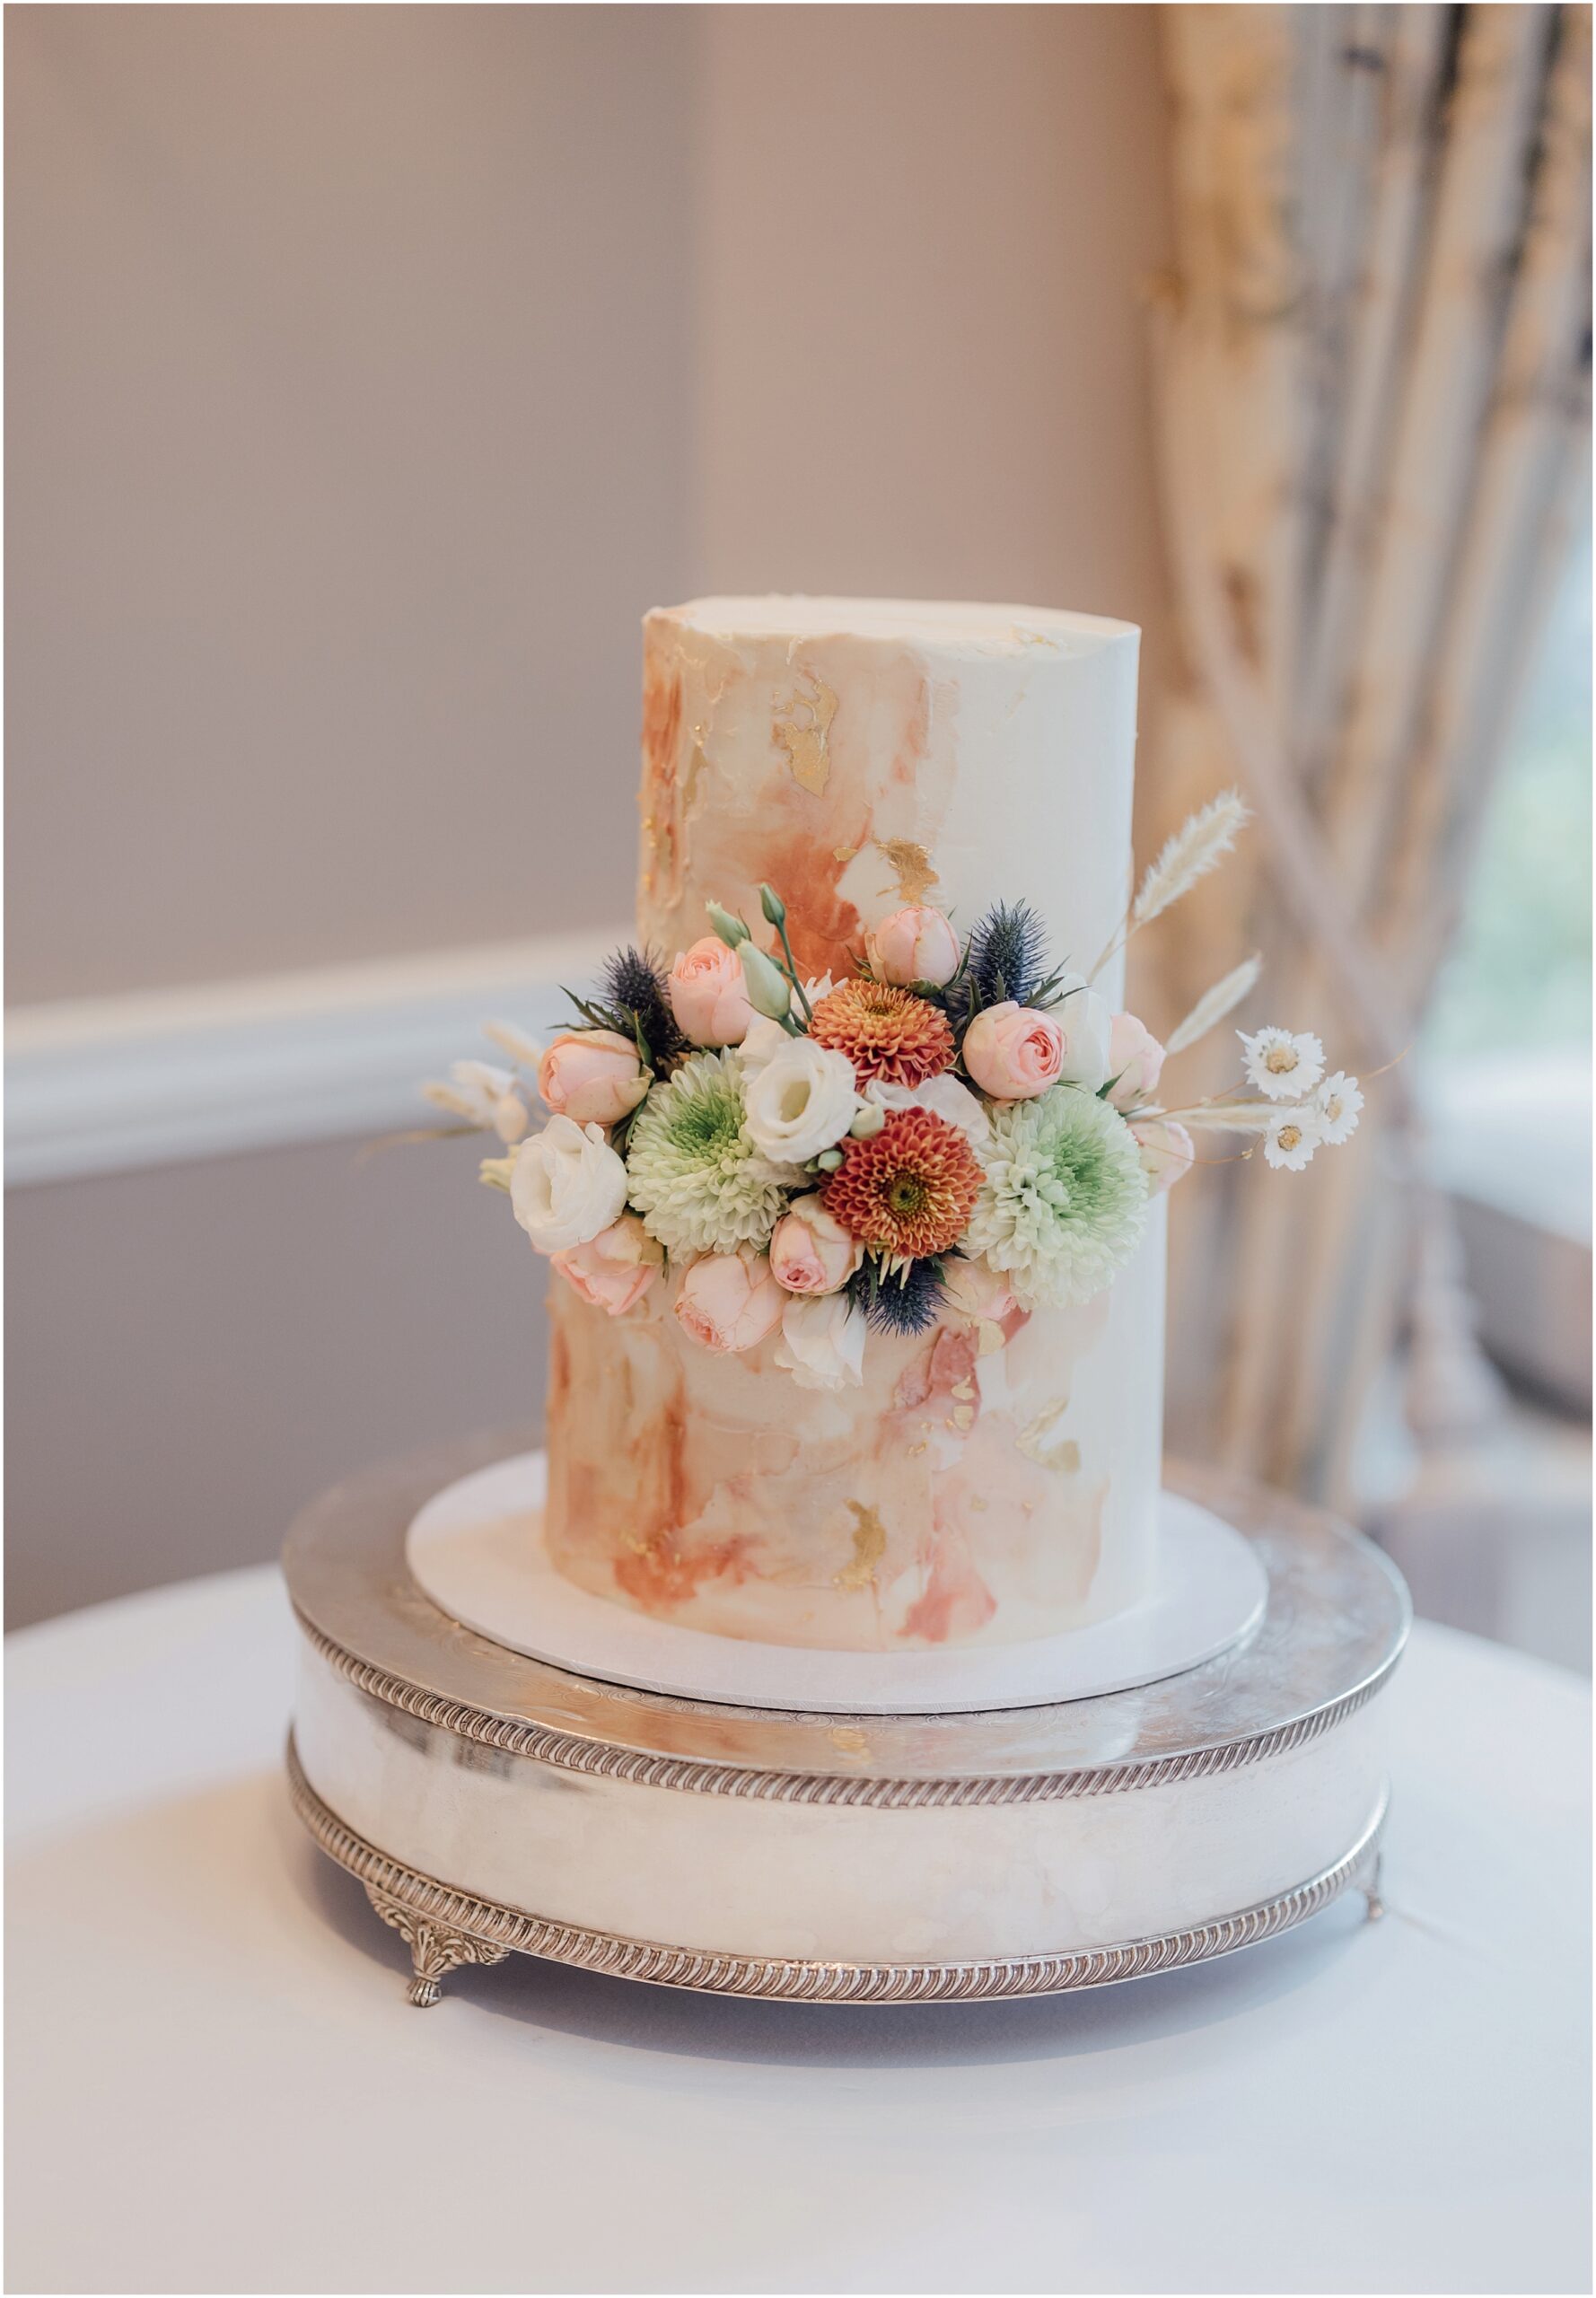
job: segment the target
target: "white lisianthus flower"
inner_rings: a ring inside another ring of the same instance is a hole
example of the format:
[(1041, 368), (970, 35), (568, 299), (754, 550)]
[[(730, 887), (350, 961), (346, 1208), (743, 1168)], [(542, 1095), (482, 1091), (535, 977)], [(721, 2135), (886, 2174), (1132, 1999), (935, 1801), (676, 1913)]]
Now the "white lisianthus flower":
[(627, 1168), (595, 1122), (583, 1127), (566, 1116), (557, 1114), (538, 1135), (524, 1140), (516, 1153), (511, 1184), (512, 1206), (516, 1219), (539, 1251), (549, 1255), (585, 1245), (617, 1221), (625, 1208), (627, 1191)]
[(885, 1112), (913, 1108), (924, 1108), (962, 1132), (978, 1154), (993, 1137), (991, 1119), (983, 1101), (951, 1072), (944, 1072), (917, 1086), (910, 1087), (878, 1079), (870, 1080), (864, 1088), (864, 1104)]
[(1309, 1104), (1285, 1109), (1276, 1113), (1262, 1139), (1266, 1162), (1274, 1169), (1295, 1171), (1304, 1170), (1324, 1138), (1317, 1111)]
[(862, 1365), (867, 1329), (865, 1318), (846, 1294), (839, 1293), (822, 1296), (790, 1296), (783, 1311), (781, 1335), (775, 1350), (774, 1364), (790, 1372), (800, 1387), (828, 1390), (863, 1386)]
[(1237, 1031), (1244, 1054), (1247, 1080), (1271, 1101), (1297, 1100), (1311, 1092), (1325, 1074), (1322, 1042), (1311, 1033), (1294, 1033), (1277, 1027), (1267, 1027), (1251, 1034)]
[(779, 1021), (762, 1017), (756, 1020), (736, 1049), (740, 1071), (745, 1084), (779, 1052), (793, 1041), (791, 1034)]
[(758, 1066), (746, 1084), (746, 1127), (757, 1148), (775, 1163), (802, 1164), (846, 1137), (858, 1109), (858, 1090), (853, 1064), (845, 1054), (804, 1037), (787, 1037), (785, 1044)]
[(1356, 1077), (1337, 1071), (1319, 1086), (1312, 1103), (1325, 1146), (1343, 1145), (1356, 1129), (1364, 1101)]

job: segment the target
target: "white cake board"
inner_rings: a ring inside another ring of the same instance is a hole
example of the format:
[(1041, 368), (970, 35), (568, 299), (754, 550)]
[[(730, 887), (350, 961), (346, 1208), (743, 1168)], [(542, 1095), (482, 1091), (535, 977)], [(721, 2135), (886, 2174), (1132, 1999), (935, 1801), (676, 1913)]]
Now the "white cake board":
[(1250, 1542), (1204, 1507), (1168, 1491), (1160, 1495), (1160, 1557), (1156, 1590), (1144, 1602), (1104, 1622), (1050, 1638), (950, 1651), (837, 1652), (719, 1636), (657, 1621), (574, 1586), (554, 1569), (540, 1536), (547, 1474), (542, 1452), (522, 1452), (448, 1485), (428, 1500), (410, 1522), (406, 1551), (412, 1577), (436, 1606), (469, 1628), (517, 1653), (583, 1676), (655, 1693), (744, 1707), (844, 1715), (953, 1714), (1056, 1704), (1126, 1690), (1181, 1673), (1240, 1643), (1264, 1616), (1267, 1575)]

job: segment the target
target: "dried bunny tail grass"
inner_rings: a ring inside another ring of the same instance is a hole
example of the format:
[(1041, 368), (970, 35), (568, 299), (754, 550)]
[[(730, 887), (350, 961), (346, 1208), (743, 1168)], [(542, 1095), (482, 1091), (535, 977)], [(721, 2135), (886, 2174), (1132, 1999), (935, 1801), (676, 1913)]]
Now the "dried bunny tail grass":
[(462, 1118), (467, 1121), (464, 1130), (475, 1131), (487, 1129), (487, 1120), (479, 1114), (477, 1103), (461, 1092), (443, 1082), (434, 1081), (423, 1083), (420, 1089), (422, 1098), (446, 1113)]
[(1233, 788), (1222, 793), (1191, 817), (1170, 839), (1145, 874), (1132, 909), (1130, 923), (1132, 932), (1165, 912), (1231, 850), (1250, 811)]
[(1092, 968), (1092, 979), (1141, 927), (1163, 914), (1229, 853), (1251, 811), (1232, 788), (1223, 792), (1190, 817), (1169, 840), (1144, 874), (1127, 918)]
[(1214, 1130), (1249, 1134), (1265, 1133), (1288, 1109), (1286, 1102), (1215, 1102), (1186, 1110), (1159, 1112), (1193, 1131)]
[(1165, 1055), (1174, 1055), (1197, 1043), (1241, 1003), (1257, 983), (1262, 969), (1261, 957), (1254, 953), (1210, 987), (1165, 1039)]

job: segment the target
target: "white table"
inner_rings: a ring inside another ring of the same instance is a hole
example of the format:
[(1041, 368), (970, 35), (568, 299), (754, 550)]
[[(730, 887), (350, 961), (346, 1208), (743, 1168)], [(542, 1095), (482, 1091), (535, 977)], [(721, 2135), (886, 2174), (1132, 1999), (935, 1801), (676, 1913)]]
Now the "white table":
[(9, 1639), (9, 2288), (24, 2291), (1555, 2292), (1587, 2289), (1588, 1689), (1570, 1676), (1451, 1632), (1421, 1627), (1391, 1693), (1398, 1748), (1383, 1923), (1364, 1926), (1356, 1899), (1239, 1957), (1092, 1995), (1004, 2004), (854, 2010), (691, 1997), (522, 1960), (457, 1976), (435, 2011), (405, 2005), (405, 1953), (352, 1882), (300, 1838), (280, 1778), (292, 1638), (274, 1574), (232, 1574), (103, 1607)]

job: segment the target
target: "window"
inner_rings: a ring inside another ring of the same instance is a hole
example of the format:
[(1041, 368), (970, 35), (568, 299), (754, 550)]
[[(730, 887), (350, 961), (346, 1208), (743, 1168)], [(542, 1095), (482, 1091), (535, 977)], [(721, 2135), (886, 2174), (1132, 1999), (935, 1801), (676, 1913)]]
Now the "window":
[(1423, 1046), (1424, 1085), (1437, 1170), (1455, 1197), (1485, 1341), (1500, 1361), (1568, 1407), (1588, 1407), (1591, 1390), (1592, 877), (1592, 536), (1588, 523), (1572, 549), (1538, 646), (1489, 810), (1457, 943), (1443, 971)]

